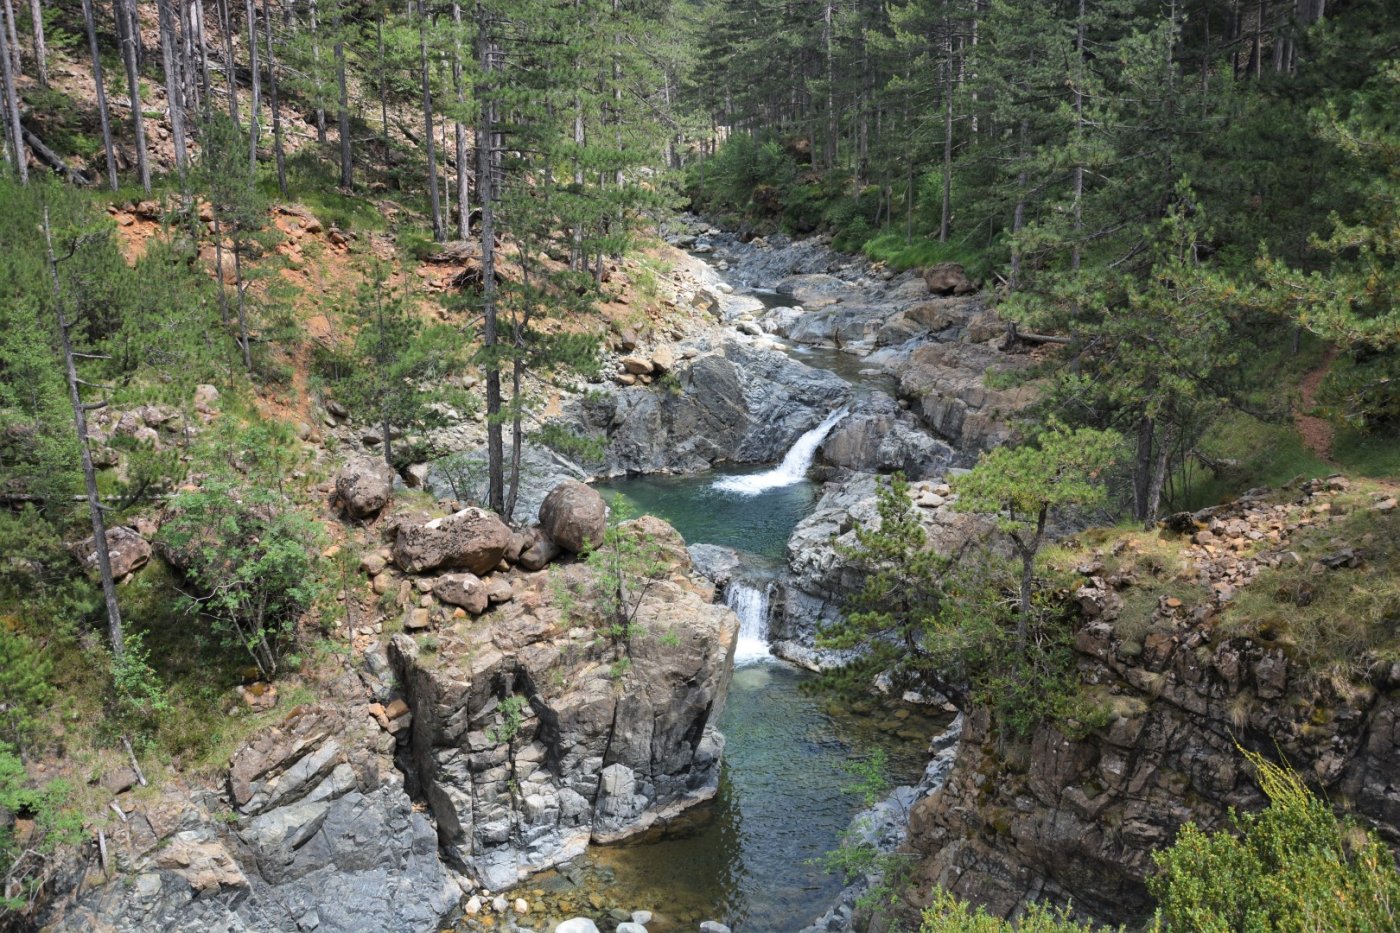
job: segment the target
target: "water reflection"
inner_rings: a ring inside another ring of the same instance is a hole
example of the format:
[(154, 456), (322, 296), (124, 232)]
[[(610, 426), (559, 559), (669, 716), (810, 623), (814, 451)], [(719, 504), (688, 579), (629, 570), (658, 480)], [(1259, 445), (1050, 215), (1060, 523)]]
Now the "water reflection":
[(854, 710), (802, 689), (813, 675), (780, 663), (750, 665), (735, 671), (729, 702), (720, 724), (727, 737), (726, 762), (717, 799), (703, 811), (701, 824), (664, 839), (631, 846), (595, 847), (568, 871), (581, 891), (599, 895), (598, 920), (611, 908), (651, 910), (655, 916), (648, 928), (654, 933), (694, 928), (699, 920), (716, 919), (741, 932), (793, 933), (811, 922), (839, 892), (841, 880), (823, 870), (818, 860), (839, 843), (840, 835), (863, 802), (846, 788), (851, 783), (842, 766), (884, 747), (889, 754), (891, 778), (904, 784), (916, 780), (924, 764), (928, 741), (947, 721), (884, 708), (876, 711), (859, 704)]

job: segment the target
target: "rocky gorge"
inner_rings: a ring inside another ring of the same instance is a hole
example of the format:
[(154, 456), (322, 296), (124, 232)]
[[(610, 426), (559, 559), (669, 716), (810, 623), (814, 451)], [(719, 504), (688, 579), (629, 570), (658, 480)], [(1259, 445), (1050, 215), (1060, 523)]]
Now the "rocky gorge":
[[(123, 823), (98, 865), (77, 869), (76, 896), (50, 919), (52, 929), (433, 929), (469, 906), (465, 929), (483, 929), (477, 911), (510, 930), (548, 929), (549, 919), (510, 889), (599, 845), (685, 835), (687, 811), (725, 795), (722, 730), (743, 625), (775, 655), (815, 670), (834, 660), (816, 642), (858, 580), (842, 552), (873, 519), (880, 475), (904, 472), (930, 545), (953, 559), (992, 536), (991, 519), (954, 510), (948, 478), (1006, 439), (1034, 388), (991, 377), (1033, 367), (1037, 348), (1013, 340), (967, 278), (948, 268), (899, 274), (834, 252), (821, 240), (740, 239), (691, 220), (670, 233), (676, 246), (667, 302), (688, 312), (671, 328), (616, 329), (602, 380), (558, 393), (541, 420), (588, 442), (586, 453), (527, 440), (515, 524), (477, 507), (479, 478), (453, 476), (455, 454), (481, 455), (482, 425), (464, 420), (436, 436), (439, 458), (395, 474), (346, 418), (327, 409), (323, 422), (353, 452), (327, 490), (331, 508), (370, 543), (352, 561), (360, 596), (346, 602), (350, 654), (329, 695), (289, 710), (234, 750), (221, 786), (174, 788), (154, 799), (125, 786), (112, 792)], [(1288, 662), (1288, 650), (1253, 637), (1213, 638), (1211, 620), (1258, 568), (1289, 553), (1287, 535), (1337, 490), (1301, 488), (1271, 528), (1252, 505), (1188, 519), (1186, 533), (1243, 522), (1269, 545), (1225, 570), (1214, 551), (1194, 555), (1208, 593), (1198, 605), (1165, 595), (1146, 609), (1127, 596), (1136, 581), (1089, 558), (1075, 595), (1085, 615), (1075, 645), (1080, 679), (1106, 712), (1104, 723), (1073, 736), (1043, 725), (1025, 746), (1009, 746), (983, 710), (965, 709), (956, 730), (911, 730), (928, 767), (851, 827), (875, 844), (913, 857), (916, 895), (935, 883), (1006, 915), (1033, 898), (1071, 904), (1098, 919), (1138, 920), (1146, 909), (1150, 856), (1189, 818), (1217, 827), (1230, 807), (1257, 808), (1264, 799), (1239, 765), (1235, 742), (1258, 747), (1281, 735), (1281, 751), (1394, 839), (1400, 808), (1388, 778), (1396, 763), (1394, 672), (1378, 672), (1365, 687), (1321, 688)], [(811, 494), (797, 505), (775, 565), (738, 546), (689, 542), (651, 514), (615, 527), (591, 481), (666, 476), (707, 488), (751, 479), (807, 442), (793, 479)], [(612, 584), (586, 554), (620, 540), (654, 555), (633, 614), (621, 626), (595, 608)], [(796, 919), (813, 932), (861, 929), (860, 883)], [(116, 530), (128, 574), (152, 558), (138, 529)], [(615, 907), (607, 919), (592, 905), (604, 927), (635, 933)], [(176, 569), (193, 557), (165, 550), (159, 557)], [(1146, 618), (1153, 632), (1138, 639), (1126, 633)]]

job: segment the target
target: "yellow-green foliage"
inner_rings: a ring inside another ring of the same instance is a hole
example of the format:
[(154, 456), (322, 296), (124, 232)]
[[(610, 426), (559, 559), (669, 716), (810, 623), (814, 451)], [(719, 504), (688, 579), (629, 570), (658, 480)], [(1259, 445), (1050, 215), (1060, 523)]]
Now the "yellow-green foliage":
[(1010, 921), (989, 915), (980, 907), (975, 909), (941, 889), (935, 889), (933, 902), (924, 912), (919, 933), (1014, 933), (1090, 933), (1095, 927), (1073, 921), (1065, 909), (1054, 910), (1032, 903), (1018, 920)]
[(1338, 819), (1325, 801), (1308, 791), (1298, 775), (1275, 766), (1258, 755), (1246, 752), (1272, 805), (1262, 813), (1232, 816), (1232, 830), (1208, 834), (1188, 823), (1171, 848), (1153, 857), (1162, 872), (1149, 883), (1161, 905), (1155, 930), (1186, 933), (1229, 933), (1233, 931), (1394, 931), (1400, 923), (1400, 878), (1392, 854), (1377, 838), (1346, 819)]

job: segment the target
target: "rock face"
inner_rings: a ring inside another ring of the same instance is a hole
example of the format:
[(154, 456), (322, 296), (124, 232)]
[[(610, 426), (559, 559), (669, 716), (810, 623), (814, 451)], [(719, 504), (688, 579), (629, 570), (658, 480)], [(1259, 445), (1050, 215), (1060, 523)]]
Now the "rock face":
[(901, 411), (889, 397), (878, 396), (864, 401), (859, 409), (841, 421), (824, 440), (819, 450), (818, 463), (855, 472), (870, 473), (902, 472), (907, 478), (917, 480), (941, 474), (956, 456), (952, 448), (929, 435), (921, 426), (917, 417)]
[(566, 480), (549, 493), (540, 507), (539, 516), (542, 529), (555, 544), (572, 553), (579, 553), (586, 548), (595, 548), (603, 543), (607, 519), (607, 508), (600, 494), (589, 486), (575, 480)]
[(990, 449), (1010, 439), (1009, 419), (1033, 400), (1036, 389), (1030, 385), (1004, 389), (989, 389), (986, 385), (986, 374), (1021, 368), (1030, 362), (1029, 357), (1010, 357), (987, 345), (964, 343), (925, 343), (914, 349), (896, 371), (900, 381), (900, 395), (917, 400), (918, 410), (925, 424), (943, 439), (964, 450)]
[(392, 550), (394, 561), (404, 571), (414, 574), (436, 569), (463, 569), (478, 575), (486, 574), (499, 563), (511, 541), (511, 530), (492, 513), (473, 507), (461, 510), (449, 516), (422, 522), (403, 521), (397, 527)]
[(606, 439), (606, 471), (610, 476), (633, 472), (697, 472), (718, 461), (763, 462), (779, 461), (797, 437), (814, 426), (849, 398), (850, 387), (836, 375), (808, 367), (775, 349), (765, 349), (743, 338), (725, 337), (690, 360), (676, 365), (674, 372), (680, 392), (660, 392), (641, 387), (621, 389), (606, 397), (582, 402), (576, 417), (587, 429)]
[(335, 482), (336, 496), (350, 518), (360, 519), (374, 517), (391, 501), (396, 474), (393, 469), (381, 459), (361, 458), (348, 462), (338, 473)]
[(197, 795), (188, 801), (177, 791), (129, 818), (130, 832), (110, 837), (126, 875), (89, 891), (51, 923), (54, 930), (148, 931), (283, 930), (363, 931), (368, 929), (417, 933), (432, 930), (455, 908), (461, 889), (439, 861), (433, 828), (425, 816), (415, 811), (390, 757), (395, 741), (358, 708), (345, 711), (324, 707), (298, 708), (281, 723), (255, 736), (235, 753), (228, 781), (236, 819), (227, 825), (213, 816), (223, 811), (215, 798)]
[(483, 617), (440, 632), (436, 653), (424, 654), (410, 637), (396, 636), (391, 645), (391, 659), (412, 710), (410, 782), (430, 805), (444, 850), (496, 890), (531, 872), (576, 856), (589, 841), (612, 842), (656, 824), (716, 792), (723, 738), (713, 727), (723, 707), (738, 622), (730, 609), (712, 603), (712, 587), (691, 577), (689, 560), (678, 535), (662, 522), (645, 517), (622, 527), (663, 555), (670, 569), (647, 589), (625, 647), (595, 633), (596, 619), (571, 617), (562, 593), (588, 594), (598, 584), (586, 564), (556, 565), (549, 573), (526, 577), (521, 592)]
[[(123, 526), (106, 529), (105, 536), (113, 578), (120, 579), (138, 570), (149, 562), (152, 552), (151, 546), (135, 529)], [(86, 570), (94, 573), (97, 569), (96, 536), (90, 536), (73, 547), (73, 553)]]
[(1013, 912), (1029, 897), (1065, 902), (1109, 922), (1133, 922), (1151, 911), (1145, 880), (1153, 870), (1151, 851), (1170, 844), (1188, 818), (1208, 832), (1226, 827), (1228, 809), (1255, 810), (1267, 804), (1236, 744), (1285, 762), (1395, 847), (1400, 838), (1400, 664), (1380, 663), (1350, 682), (1301, 670), (1292, 643), (1230, 634), (1214, 617), (1261, 565), (1286, 565), (1297, 556), (1289, 530), (1329, 520), (1330, 506), (1320, 480), (1294, 505), (1247, 501), (1185, 517), (1203, 524), (1182, 551), (1184, 569), (1172, 579), (1195, 582), (1205, 601), (1189, 607), (1179, 598), (1161, 594), (1147, 619), (1125, 616), (1133, 602), (1117, 595), (1134, 587), (1131, 575), (1105, 574), (1097, 560), (1080, 567), (1085, 579), (1077, 594), (1086, 617), (1074, 640), (1081, 683), (1112, 712), (1108, 724), (1078, 738), (1044, 724), (1012, 754), (993, 734), (985, 712), (970, 713), (954, 768), (941, 792), (913, 807), (909, 846), (922, 857), (914, 878), (919, 891), (936, 882), (1003, 915)]
[[(775, 614), (770, 632), (774, 654), (808, 667), (819, 668), (833, 659), (827, 654), (814, 648), (818, 628), (839, 618), (843, 596), (859, 587), (861, 578), (840, 550), (856, 544), (856, 528), (879, 526), (876, 492), (878, 477), (858, 472), (839, 482), (828, 482), (810, 514), (797, 524), (787, 543), (788, 574), (784, 580), (781, 610)], [(960, 512), (941, 502), (939, 506), (917, 509), (930, 547), (942, 554), (955, 557), (972, 544), (987, 540), (993, 529), (990, 519)], [(911, 496), (923, 497), (934, 485), (926, 482), (911, 484)]]

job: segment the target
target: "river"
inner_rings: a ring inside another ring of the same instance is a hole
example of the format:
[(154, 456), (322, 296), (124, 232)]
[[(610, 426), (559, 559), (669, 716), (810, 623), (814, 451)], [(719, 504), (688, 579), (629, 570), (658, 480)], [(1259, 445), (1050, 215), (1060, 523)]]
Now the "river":
[[(695, 929), (700, 920), (718, 920), (743, 933), (794, 933), (813, 922), (838, 895), (844, 880), (822, 864), (864, 803), (848, 766), (883, 754), (889, 783), (916, 783), (927, 761), (929, 740), (947, 725), (949, 716), (901, 704), (837, 701), (814, 690), (815, 675), (770, 656), (767, 647), (769, 581), (782, 570), (788, 536), (813, 505), (818, 491), (806, 476), (818, 444), (846, 413), (837, 410), (797, 441), (781, 463), (768, 467), (722, 467), (706, 474), (640, 476), (599, 483), (596, 488), (628, 515), (653, 514), (670, 522), (689, 543), (719, 544), (741, 551), (746, 567), (722, 595), (742, 620), (733, 681), (720, 726), (727, 739), (724, 768), (716, 800), (692, 812), (666, 836), (619, 846), (593, 847), (577, 861), (532, 879), (520, 890), (544, 915), (544, 926), (569, 916), (589, 916), (606, 931), (634, 910), (651, 911), (650, 933)], [(854, 384), (875, 382), (854, 356), (836, 351), (807, 350), (792, 353), (806, 364), (830, 369)]]

